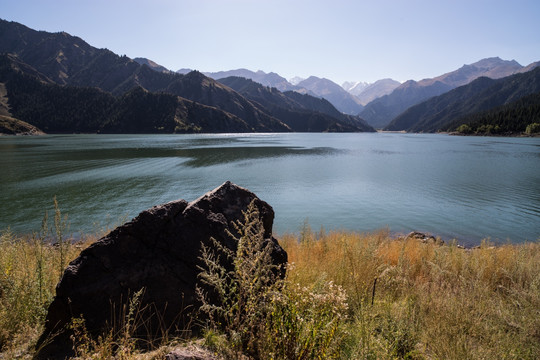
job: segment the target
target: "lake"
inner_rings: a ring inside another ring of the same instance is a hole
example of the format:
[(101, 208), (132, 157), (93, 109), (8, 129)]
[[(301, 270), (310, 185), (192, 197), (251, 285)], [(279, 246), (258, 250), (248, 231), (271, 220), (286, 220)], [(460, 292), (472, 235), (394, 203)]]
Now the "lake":
[(405, 233), (414, 230), (427, 232), (468, 245), (473, 245), (488, 237), (495, 242), (535, 241), (540, 238), (540, 138), (463, 137), (434, 134), (359, 133), (347, 134), (287, 133), (280, 134), (158, 135), (52, 135), (37, 137), (0, 137), (0, 229), (10, 228), (16, 232), (38, 231), (45, 211), (53, 215), (53, 196), (57, 197), (62, 212), (68, 215), (71, 232), (87, 232), (116, 225), (155, 205), (182, 198), (191, 201), (228, 180), (249, 189), (273, 206), (276, 213), (274, 233), (299, 232), (307, 221), (313, 230), (343, 229), (365, 232), (386, 228), (393, 232)]

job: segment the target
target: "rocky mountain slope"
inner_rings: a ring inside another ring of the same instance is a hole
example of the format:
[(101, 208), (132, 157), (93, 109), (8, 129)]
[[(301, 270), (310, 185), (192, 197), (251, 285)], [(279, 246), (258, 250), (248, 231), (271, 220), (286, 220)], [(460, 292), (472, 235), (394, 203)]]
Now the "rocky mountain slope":
[(134, 61), (142, 65), (146, 65), (155, 71), (168, 73), (173, 72), (163, 66), (158, 64), (151, 60), (146, 58), (136, 57), (138, 58), (133, 58)]
[[(9, 104), (9, 114), (14, 118), (22, 120), (46, 132), (59, 133), (87, 132), (92, 133), (168, 133), (199, 132), (203, 130), (207, 132), (243, 132), (254, 131), (246, 121), (225, 111), (188, 100), (172, 94), (150, 92), (140, 87), (135, 87), (120, 96), (115, 96), (98, 88), (61, 85), (51, 82), (46, 82), (18, 70), (14, 65), (9, 56), (3, 55), (0, 59), (0, 78), (6, 91), (6, 97)], [(284, 125), (284, 131), (291, 130)]]
[(356, 87), (348, 91), (357, 97), (360, 102), (364, 106), (376, 99), (385, 95), (389, 94), (399, 86), (401, 85), (401, 83), (392, 79), (387, 78), (379, 80), (371, 84), (369, 84), (360, 91), (356, 91)]
[(370, 85), (369, 83), (360, 81), (352, 82), (354, 81), (345, 81), (341, 86), (342, 88), (353, 95), (356, 95), (362, 92), (366, 87)]
[[(474, 120), (462, 118), (484, 111), (517, 101), (526, 96), (540, 92), (540, 68), (537, 67), (528, 72), (520, 73), (499, 79), (493, 79), (486, 77), (479, 78), (466, 85), (459, 87), (439, 96), (433, 97), (426, 101), (411, 107), (393, 120), (385, 129), (395, 131), (424, 132), (451, 131), (460, 125)], [(529, 120), (523, 116), (516, 117), (509, 122), (524, 122), (525, 126)], [(511, 126), (507, 126), (510, 132)], [(524, 125), (521, 131), (525, 130)]]
[[(154, 71), (149, 67), (138, 63), (124, 56), (119, 56), (106, 49), (96, 49), (79, 38), (63, 33), (51, 33), (33, 30), (17, 23), (0, 20), (0, 52), (13, 54), (19, 61), (56, 84), (83, 87), (94, 87), (117, 96), (121, 96), (135, 87), (140, 87), (151, 92), (163, 92), (182, 97), (235, 115), (247, 123), (253, 131), (289, 131), (288, 127), (262, 111), (234, 91), (197, 72), (184, 75)], [(216, 132), (211, 128), (200, 131)]]
[(326, 100), (308, 95), (292, 91), (288, 91), (283, 93), (275, 88), (267, 87), (251, 80), (239, 77), (229, 77), (218, 80), (238, 92), (250, 100), (262, 106), (270, 114), (289, 126), (295, 131), (303, 132), (310, 131), (324, 132), (331, 131), (374, 131), (374, 129), (365, 123), (362, 119), (350, 115), (346, 115), (340, 112)]
[(277, 74), (272, 72), (266, 73), (263, 71), (259, 70), (256, 72), (245, 69), (239, 69), (235, 70), (224, 71), (214, 72), (204, 72), (205, 75), (214, 79), (217, 80), (233, 76), (236, 77), (241, 77), (252, 80), (265, 86), (273, 87), (281, 91), (299, 90), (299, 87), (295, 86), (290, 83), (284, 78)]
[(328, 79), (315, 77), (316, 76), (310, 76), (309, 78), (304, 80), (296, 85), (307, 90), (331, 102), (336, 108), (344, 113), (352, 115), (356, 115), (362, 111), (363, 107), (358, 99), (343, 89), (342, 87)]
[(469, 65), (465, 65), (459, 69), (434, 78), (417, 81), (410, 80), (402, 84), (398, 87), (390, 94), (376, 99), (366, 105), (364, 109), (360, 114), (369, 124), (377, 128), (382, 128), (389, 124), (393, 119), (408, 108), (432, 97), (440, 95), (453, 89), (459, 86), (467, 84), (480, 77), (485, 76), (496, 79), (514, 74), (520, 72), (524, 67), (515, 61), (508, 61), (497, 58), (488, 58)]
[(0, 135), (40, 135), (45, 134), (36, 127), (25, 122), (5, 115), (0, 115)]
[[(118, 99), (135, 89), (139, 88), (151, 94), (146, 98), (163, 93), (182, 98), (177, 101), (188, 107), (206, 110), (206, 118), (198, 124), (190, 118), (181, 117), (193, 126), (179, 126), (184, 130), (205, 132), (228, 131), (291, 131), (290, 127), (266, 112), (260, 107), (230, 88), (198, 72), (193, 71), (184, 75), (165, 71), (159, 71), (156, 64), (145, 59), (138, 59), (139, 63), (125, 56), (119, 56), (106, 49), (96, 49), (79, 38), (65, 33), (51, 33), (33, 30), (21, 24), (0, 20), (0, 53), (11, 54), (3, 60), (8, 63), (7, 68), (34, 78), (45, 84), (78, 88), (96, 88)], [(24, 112), (20, 99), (30, 100), (29, 96), (19, 93), (19, 100), (9, 93), (8, 85), (8, 97), (10, 102), (19, 101), (18, 112)], [(221, 121), (225, 120), (236, 125), (229, 129), (223, 128)], [(6, 84), (7, 78), (0, 78), (0, 83)], [(77, 128), (72, 131), (82, 131)], [(7, 70), (4, 75), (11, 73)], [(40, 104), (37, 108), (44, 106)]]

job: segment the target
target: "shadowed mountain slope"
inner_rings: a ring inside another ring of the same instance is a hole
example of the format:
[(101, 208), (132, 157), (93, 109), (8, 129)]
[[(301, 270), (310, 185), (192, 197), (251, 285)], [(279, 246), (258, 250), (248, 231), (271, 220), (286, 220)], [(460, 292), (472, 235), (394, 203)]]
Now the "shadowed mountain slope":
[[(124, 56), (119, 56), (106, 49), (96, 49), (79, 38), (63, 33), (49, 33), (30, 29), (21, 24), (0, 20), (0, 52), (12, 54), (21, 63), (26, 65), (42, 78), (46, 78), (59, 85), (67, 85), (79, 87), (95, 87), (117, 96), (122, 95), (134, 88), (140, 87), (151, 92), (165, 92), (225, 111), (242, 119), (248, 126), (248, 131), (290, 131), (289, 127), (266, 113), (236, 92), (197, 72), (184, 75), (155, 71), (146, 65), (142, 65)], [(205, 131), (216, 132), (211, 127)]]
[(382, 128), (389, 124), (392, 120), (408, 108), (432, 97), (443, 94), (455, 88), (469, 83), (475, 79), (484, 76), (492, 78), (502, 78), (519, 72), (524, 68), (515, 61), (506, 61), (499, 58), (487, 58), (479, 61), (473, 64), (463, 66), (459, 69), (434, 78), (417, 81), (409, 80), (398, 87), (390, 94), (376, 99), (366, 105), (364, 109), (360, 114), (369, 124), (377, 128)]
[(488, 110), (471, 114), (457, 119), (450, 124), (448, 129), (463, 134), (494, 135), (510, 135), (524, 132), (529, 135), (540, 132), (540, 92), (538, 92), (519, 99), (510, 103)]
[(275, 88), (267, 87), (251, 80), (239, 77), (229, 77), (218, 80), (247, 98), (263, 107), (267, 112), (289, 126), (295, 131), (305, 132), (310, 131), (373, 131), (375, 130), (358, 117), (343, 114), (333, 107), (327, 100), (318, 98), (305, 94), (301, 94), (293, 91), (281, 92)]
[[(540, 69), (538, 67), (528, 72), (517, 74), (496, 80), (485, 77), (479, 78), (470, 83), (411, 107), (392, 121), (385, 129), (394, 131), (431, 132), (452, 130), (456, 123), (460, 118), (510, 103), (532, 94), (540, 92)], [(516, 121), (522, 121), (519, 117)]]
[[(65, 108), (60, 108), (59, 113), (71, 107), (67, 103), (67, 99), (73, 99), (69, 94), (51, 85), (66, 86), (75, 94), (86, 92), (91, 100), (98, 98), (117, 103), (121, 99), (127, 100), (138, 94), (136, 98), (144, 102), (156, 98), (165, 99), (164, 94), (173, 96), (168, 100), (176, 105), (177, 112), (182, 108), (197, 109), (197, 114), (204, 109), (205, 118), (197, 120), (184, 114), (180, 116), (180, 125), (177, 120), (174, 127), (177, 131), (218, 132), (232, 131), (271, 132), (292, 131), (292, 128), (259, 103), (254, 102), (236, 91), (196, 71), (192, 71), (184, 75), (166, 71), (158, 65), (144, 58), (139, 58), (135, 61), (125, 56), (119, 56), (108, 50), (94, 48), (79, 38), (65, 33), (51, 33), (33, 30), (21, 24), (0, 20), (0, 53), (9, 54), (10, 67), (50, 86), (51, 91), (57, 95), (66, 97)], [(304, 118), (317, 119), (317, 127), (295, 126), (303, 131), (362, 131), (364, 125), (354, 119), (336, 119), (336, 123), (322, 126), (321, 112), (304, 107), (299, 114)], [(42, 108), (44, 104), (30, 105), (30, 97), (22, 93), (20, 87), (17, 97), (12, 94), (8, 97), (10, 102), (18, 102), (18, 112), (28, 114), (38, 108)], [(119, 128), (121, 122), (113, 122), (116, 126), (100, 128), (104, 131), (112, 131)], [(277, 74), (262, 74), (279, 82), (285, 80)], [(89, 93), (89, 88), (100, 89), (104, 94), (96, 92)], [(21, 99), (25, 99), (29, 107), (25, 110)], [(43, 86), (35, 86), (40, 88), (39, 93), (43, 95)], [(128, 114), (125, 109), (116, 113)], [(289, 110), (297, 106), (289, 103)], [(230, 124), (230, 128), (223, 127), (223, 123)], [(71, 131), (89, 131), (91, 130), (73, 129)], [(158, 126), (157, 128), (171, 128), (171, 126)], [(86, 121), (70, 123), (80, 125)], [(292, 123), (293, 119), (286, 118), (288, 123)], [(6, 79), (0, 79), (0, 83), (5, 83)], [(56, 127), (48, 124), (50, 130)], [(303, 119), (296, 123), (306, 123)], [(67, 126), (61, 131), (69, 131)], [(96, 128), (95, 124), (88, 128)], [(37, 98), (45, 101), (42, 96)], [(280, 118), (286, 117), (281, 113)], [(154, 108), (154, 112), (161, 112)]]
[(98, 88), (61, 85), (28, 74), (22, 71), (19, 62), (13, 62), (11, 56), (3, 55), (0, 59), (0, 84), (4, 94), (3, 101), (9, 104), (7, 108), (3, 106), (4, 112), (9, 111), (9, 115), (33, 125), (45, 132), (58, 133), (86, 132), (117, 133), (159, 133), (210, 132), (248, 132), (253, 130), (246, 122), (238, 117), (224, 111), (185, 99), (175, 95), (164, 93), (152, 93), (140, 87), (135, 87), (120, 96), (115, 96)]

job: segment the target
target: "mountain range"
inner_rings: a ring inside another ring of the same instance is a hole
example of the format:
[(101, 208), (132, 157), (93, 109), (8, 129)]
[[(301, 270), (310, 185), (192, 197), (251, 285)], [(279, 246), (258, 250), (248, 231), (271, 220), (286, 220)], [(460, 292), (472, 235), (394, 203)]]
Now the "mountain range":
[[(348, 92), (354, 95), (356, 95), (362, 92), (366, 87), (370, 85), (369, 83), (360, 81), (352, 82), (354, 81), (344, 81), (346, 82), (342, 83), (341, 87)], [(304, 80), (303, 78), (299, 81)]]
[(346, 114), (355, 115), (359, 114), (362, 110), (363, 106), (357, 98), (332, 81), (325, 78), (321, 78), (314, 76), (310, 76), (310, 77), (298, 83), (296, 86), (303, 88), (310, 92), (328, 100), (339, 110)]
[(272, 87), (282, 91), (298, 90), (301, 88), (291, 84), (283, 77), (273, 72), (267, 73), (263, 71), (259, 70), (255, 72), (245, 69), (238, 69), (234, 70), (215, 72), (204, 72), (205, 75), (214, 79), (217, 80), (233, 76), (234, 77), (241, 77), (252, 80), (265, 86)]
[[(402, 84), (392, 79), (381, 79), (371, 84), (364, 82), (346, 82), (341, 86), (327, 79), (313, 76), (306, 79), (296, 78), (292, 81), (288, 81), (283, 77), (275, 73), (266, 73), (260, 70), (256, 72), (245, 69), (241, 69), (208, 73), (204, 74), (217, 80), (231, 76), (243, 77), (270, 87), (274, 87), (282, 91), (295, 91), (323, 98), (329, 101), (341, 112), (354, 115), (358, 114), (369, 124), (377, 128), (384, 128), (395, 118), (408, 108), (432, 97), (443, 94), (457, 87), (465, 85), (478, 78), (484, 76), (495, 79), (530, 70), (539, 64), (535, 62), (525, 67), (513, 60), (509, 61), (495, 57), (483, 59), (470, 65), (464, 65), (459, 69), (439, 76), (418, 81), (410, 80)], [(182, 69), (178, 72), (185, 72), (189, 69)]]
[(366, 83), (358, 83), (354, 86), (349, 89), (348, 92), (355, 96), (360, 102), (360, 104), (365, 105), (378, 98), (391, 93), (395, 89), (401, 85), (401, 83), (395, 80), (388, 78), (382, 79), (370, 84)]
[[(265, 86), (273, 87), (281, 91), (294, 91), (326, 99), (341, 112), (352, 115), (356, 115), (364, 109), (361, 101), (342, 87), (328, 79), (312, 76), (307, 79), (299, 79), (294, 85), (283, 77), (273, 72), (267, 73), (263, 71), (259, 70), (255, 72), (247, 69), (238, 69), (233, 70), (214, 72), (204, 72), (205, 75), (214, 79), (218, 80), (229, 77), (241, 77), (252, 80)], [(179, 69), (177, 73), (188, 73), (191, 69)]]
[(353, 131), (358, 128), (363, 131), (368, 131), (372, 128), (357, 116), (344, 114), (339, 111), (327, 100), (294, 91), (279, 92), (274, 88), (264, 86), (249, 79), (241, 77), (228, 77), (218, 80), (223, 84), (235, 90), (250, 100), (260, 105), (270, 113), (288, 124), (295, 131), (323, 131), (333, 119), (338, 119), (339, 123), (336, 122), (331, 129), (333, 131)]
[[(514, 103), (527, 96), (540, 94), (540, 66), (524, 73), (520, 72), (504, 78), (496, 79), (481, 77), (467, 84), (411, 107), (395, 118), (385, 129), (393, 131), (424, 132), (455, 131), (461, 124), (468, 124), (481, 119), (473, 115), (502, 106)], [(540, 114), (521, 115), (517, 116), (513, 119), (502, 119), (498, 124), (500, 133), (524, 131), (526, 126), (538, 119)], [(487, 121), (482, 125), (489, 125), (492, 121)], [(522, 110), (528, 111), (524, 105)], [(532, 100), (538, 98), (533, 96)]]
[(513, 60), (509, 61), (496, 57), (484, 59), (472, 64), (463, 66), (456, 70), (437, 77), (418, 81), (409, 80), (399, 86), (389, 94), (375, 99), (365, 106), (364, 110), (360, 114), (369, 124), (377, 128), (384, 128), (395, 118), (408, 108), (432, 97), (440, 95), (460, 86), (465, 85), (478, 78), (483, 76), (496, 79), (508, 76), (514, 74), (528, 71), (538, 65), (536, 62), (525, 67)]
[[(410, 80), (402, 84), (392, 79), (382, 79), (371, 84), (364, 82), (346, 82), (341, 86), (327, 79), (312, 76), (307, 79), (295, 78), (289, 81), (275, 73), (255, 72), (245, 69), (215, 72), (205, 74), (215, 79), (220, 79), (230, 76), (244, 77), (267, 86), (275, 87), (283, 91), (295, 91), (323, 98), (329, 101), (340, 111), (347, 114), (358, 114), (370, 125), (376, 128), (384, 128), (395, 118), (410, 107), (420, 103), (434, 96), (438, 96), (483, 76), (496, 79), (519, 73), (526, 72), (537, 66), (538, 62), (525, 66), (521, 65), (514, 60), (509, 61), (494, 57), (481, 60), (472, 64), (465, 65), (454, 71), (443, 74), (439, 76), (418, 81)], [(181, 69), (180, 72), (184, 72), (188, 69)]]
[(348, 82), (340, 86), (330, 80), (313, 76), (289, 81), (277, 74), (242, 69), (212, 73), (204, 73), (184, 69), (174, 72), (146, 58), (131, 58), (117, 55), (107, 49), (97, 49), (79, 38), (63, 32), (55, 33), (33, 30), (21, 24), (0, 19), (0, 114), (5, 132), (23, 128), (30, 132), (104, 132), (163, 133), (204, 132), (375, 131), (373, 127), (412, 132), (454, 131), (493, 134), (521, 132), (540, 119), (537, 113), (540, 89), (538, 62), (526, 66), (498, 58), (487, 58), (434, 78), (400, 83), (390, 79), (383, 79), (374, 83)]
[[(122, 132), (213, 132), (236, 131), (246, 132), (275, 131), (292, 131), (290, 126), (260, 106), (228, 87), (194, 70), (184, 75), (168, 71), (142, 58), (135, 61), (125, 56), (119, 56), (108, 50), (92, 47), (81, 39), (63, 32), (53, 33), (33, 30), (19, 23), (0, 20), (0, 53), (4, 54), (1, 59), (0, 84), (5, 87), (11, 116), (37, 126), (34, 122), (43, 118), (48, 109), (56, 109), (56, 115), (51, 117), (65, 124), (60, 127), (48, 121), (42, 130), (73, 132), (81, 131)], [(328, 116), (326, 126), (319, 126), (320, 131), (351, 131), (374, 130), (358, 119), (355, 127), (349, 122), (341, 124), (342, 120)], [(137, 116), (138, 125), (128, 124), (132, 116)], [(87, 114), (98, 111), (94, 119), (93, 123)], [(158, 104), (163, 103), (169, 104), (160, 108)], [(303, 112), (316, 111), (302, 108)], [(132, 108), (137, 108), (142, 111), (137, 113)], [(60, 114), (64, 114), (65, 118), (59, 119)]]

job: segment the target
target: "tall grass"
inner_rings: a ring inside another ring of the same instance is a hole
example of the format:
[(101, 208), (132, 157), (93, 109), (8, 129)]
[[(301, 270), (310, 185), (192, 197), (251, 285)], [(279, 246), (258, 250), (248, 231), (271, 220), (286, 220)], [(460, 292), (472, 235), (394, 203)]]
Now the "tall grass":
[[(346, 300), (341, 288), (322, 278), (306, 287), (280, 278), (282, 271), (277, 265), (272, 263), (271, 253), (272, 243), (265, 240), (263, 227), (255, 203), (251, 202), (242, 220), (234, 224), (237, 234), (228, 234), (236, 241), (237, 249), (233, 251), (214, 241), (214, 250), (204, 247), (201, 258), (204, 265), (201, 269), (200, 277), (208, 290), (199, 289), (200, 298), (203, 304), (201, 310), (208, 315), (207, 334), (221, 334), (222, 341), (217, 342), (207, 335), (207, 344), (212, 346), (227, 358), (241, 358), (246, 355), (256, 359), (284, 359), (293, 360), (323, 358), (336, 358), (339, 353), (337, 342), (341, 321), (345, 318)], [(231, 263), (232, 267), (228, 266), (226, 260)]]
[(333, 232), (326, 234), (312, 234), (300, 240), (295, 236), (284, 236), (280, 241), (289, 254), (289, 261), (295, 264), (288, 277), (300, 283), (309, 284), (322, 274), (344, 288), (349, 301), (351, 321), (346, 324), (350, 336), (343, 344), (345, 358), (365, 359), (378, 358), (495, 359), (540, 359), (540, 242), (495, 247), (484, 241), (478, 249), (468, 250), (460, 249), (454, 244), (442, 246), (422, 243), (416, 240), (392, 239), (386, 231), (371, 234)]
[(67, 263), (76, 257), (86, 243), (90, 243), (94, 238), (84, 238), (76, 243), (64, 241), (59, 244), (55, 235), (64, 230), (49, 228), (46, 215), (41, 230), (27, 236), (16, 235), (8, 229), (0, 233), (0, 352), (6, 353), (7, 358), (15, 357), (15, 353), (23, 353), (33, 346), (42, 331), (47, 309), (54, 295), (55, 286), (60, 278)]
[[(268, 265), (266, 248), (260, 246), (261, 230), (254, 221), (256, 213), (246, 217), (235, 237), (241, 244), (239, 252), (214, 254), (207, 250), (207, 285), (223, 283), (222, 302), (214, 303), (207, 297), (207, 317), (210, 321), (205, 339), (206, 345), (228, 358), (293, 359), (339, 358), (344, 359), (540, 359), (540, 242), (494, 246), (485, 240), (477, 249), (462, 249), (453, 244), (439, 245), (391, 236), (387, 231), (365, 233), (312, 231), (306, 223), (301, 233), (281, 236), (280, 243), (288, 252), (289, 262), (286, 278), (280, 281), (275, 278), (259, 287), (261, 278), (273, 276), (275, 268)], [(5, 229), (0, 235), (0, 359), (24, 358), (32, 356), (32, 347), (41, 332), (46, 312), (62, 270), (94, 237), (86, 239), (84, 243), (73, 243), (44, 219), (42, 230), (24, 238)], [(74, 321), (73, 325), (78, 334), (77, 352), (80, 358), (110, 357), (128, 359), (162, 357), (171, 345), (149, 355), (134, 349), (136, 339), (132, 339), (133, 315), (128, 313), (124, 328), (113, 334), (106, 333), (99, 339), (85, 338), (84, 323)], [(234, 257), (235, 269), (223, 269), (216, 261), (213, 268), (223, 275), (212, 278), (212, 262), (216, 255)], [(58, 244), (58, 233), (62, 236), (62, 245)]]

